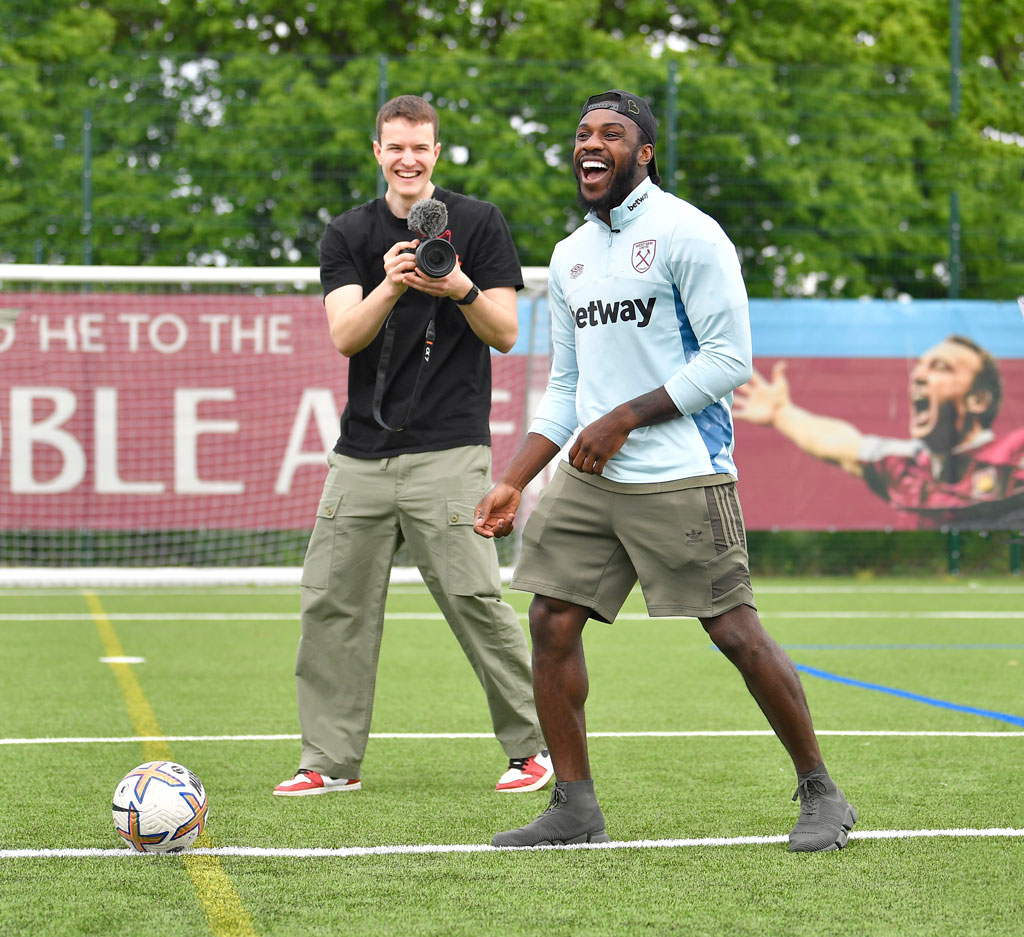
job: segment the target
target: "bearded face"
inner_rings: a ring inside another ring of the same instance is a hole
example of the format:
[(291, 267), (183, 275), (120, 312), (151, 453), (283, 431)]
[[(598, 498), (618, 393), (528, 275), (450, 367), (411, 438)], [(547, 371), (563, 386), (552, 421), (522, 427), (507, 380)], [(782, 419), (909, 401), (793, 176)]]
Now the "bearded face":
[(585, 114), (577, 129), (573, 157), (574, 172), (577, 180), (579, 204), (586, 210), (592, 210), (603, 216), (622, 203), (647, 174), (647, 166), (640, 163), (641, 151), (650, 144), (642, 142), (642, 132), (633, 121), (609, 109), (599, 108)]
[[(636, 186), (640, 165), (638, 156), (643, 144), (638, 143), (624, 158), (586, 156), (577, 159), (574, 168), (577, 181), (577, 197), (580, 205), (585, 211), (607, 212), (623, 203)], [(588, 183), (584, 191), (584, 181)]]

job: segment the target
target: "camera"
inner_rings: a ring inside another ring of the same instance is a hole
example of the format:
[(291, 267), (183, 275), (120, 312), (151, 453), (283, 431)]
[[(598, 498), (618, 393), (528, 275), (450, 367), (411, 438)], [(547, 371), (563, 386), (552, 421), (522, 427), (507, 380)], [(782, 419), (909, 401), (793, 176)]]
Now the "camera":
[(422, 272), (429, 277), (436, 278), (444, 277), (454, 269), (457, 258), (455, 249), (451, 243), (441, 238), (431, 237), (423, 240), (415, 250), (411, 248), (402, 249), (401, 253), (414, 253), (417, 265)]

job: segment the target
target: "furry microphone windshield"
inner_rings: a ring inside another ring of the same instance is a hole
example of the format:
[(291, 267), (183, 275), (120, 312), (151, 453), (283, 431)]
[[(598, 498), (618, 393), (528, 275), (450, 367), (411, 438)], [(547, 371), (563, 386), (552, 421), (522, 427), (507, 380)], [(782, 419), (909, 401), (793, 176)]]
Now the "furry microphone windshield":
[(412, 205), (408, 218), (408, 228), (426, 238), (435, 238), (439, 236), (445, 231), (448, 221), (447, 209), (443, 202), (432, 198), (420, 200)]

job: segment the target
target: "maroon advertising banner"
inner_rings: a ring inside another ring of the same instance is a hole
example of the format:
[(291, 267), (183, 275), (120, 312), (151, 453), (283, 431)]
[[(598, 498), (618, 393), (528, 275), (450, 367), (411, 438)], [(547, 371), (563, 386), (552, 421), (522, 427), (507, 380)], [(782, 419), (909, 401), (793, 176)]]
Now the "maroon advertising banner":
[(734, 393), (735, 451), (745, 518), (750, 529), (856, 530), (935, 529), (1024, 530), (1024, 303), (962, 302), (844, 304), (797, 302), (766, 307), (753, 344), (776, 354), (755, 356), (755, 377)]
[[(927, 494), (917, 490), (916, 497), (901, 502), (871, 488), (861, 471), (849, 471), (834, 460), (818, 456), (798, 445), (773, 426), (753, 424), (738, 417), (743, 405), (737, 402), (735, 453), (745, 520), (749, 529), (855, 530), (860, 529), (889, 530), (947, 527), (1002, 529), (1014, 525), (1014, 516), (1003, 517), (999, 501), (983, 522), (959, 517), (954, 509), (928, 511)], [(790, 358), (786, 362), (784, 375), (794, 402), (810, 413), (844, 421), (864, 437), (872, 436), (895, 441), (910, 441), (913, 411), (911, 380), (915, 360), (876, 358)], [(975, 472), (959, 480), (960, 497), (946, 504), (967, 505), (974, 499), (991, 499), (1017, 475), (1016, 491), (1024, 495), (1024, 392), (1005, 394), (991, 431), (996, 440), (1012, 440), (1002, 478), (993, 465), (975, 466)], [(1005, 387), (1024, 389), (1024, 360), (1007, 360), (999, 363)], [(778, 359), (754, 359), (758, 373), (768, 379)]]
[[(346, 359), (332, 349), (321, 297), (305, 295), (272, 296), (4, 293), (5, 318), (0, 320), (0, 529), (300, 529), (310, 527), (326, 469), (325, 454), (337, 440), (340, 413), (346, 401)], [(528, 358), (515, 354), (494, 359), (492, 426), (495, 465), (504, 465), (518, 444), (523, 425)]]
[[(346, 398), (346, 360), (332, 348), (319, 295), (4, 292), (0, 312), (0, 530), (309, 529)], [(736, 457), (745, 516), (749, 529), (1024, 529), (1024, 323), (1015, 303), (751, 302), (756, 376), (735, 394)], [(492, 431), (495, 473), (500, 472), (517, 447), (547, 377), (546, 324), (522, 343), (536, 354), (493, 355)], [(948, 341), (956, 333), (969, 344)]]

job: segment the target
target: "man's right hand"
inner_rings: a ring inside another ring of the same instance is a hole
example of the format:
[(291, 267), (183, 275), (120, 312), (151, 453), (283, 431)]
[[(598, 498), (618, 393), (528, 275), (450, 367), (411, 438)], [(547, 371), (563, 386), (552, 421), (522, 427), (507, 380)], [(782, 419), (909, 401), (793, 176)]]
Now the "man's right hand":
[(491, 489), (477, 505), (475, 515), (474, 531), (479, 535), (486, 538), (501, 538), (513, 532), (516, 513), (521, 499), (521, 491), (513, 486), (500, 481)]
[[(385, 277), (393, 289), (395, 297), (404, 293), (408, 287), (406, 280), (406, 275), (411, 273), (416, 269), (415, 250), (419, 243), (419, 239), (411, 241), (400, 241), (393, 245), (383, 257)], [(410, 248), (412, 253), (407, 252)]]
[(398, 300), (409, 287), (406, 279), (415, 268), (415, 253), (401, 253), (405, 248), (414, 248), (419, 242), (415, 240), (397, 242), (382, 256), (385, 278), (366, 296), (360, 284), (348, 284), (332, 290), (324, 299), (331, 336), (336, 349), (346, 357), (351, 357), (366, 348), (379, 333)]

